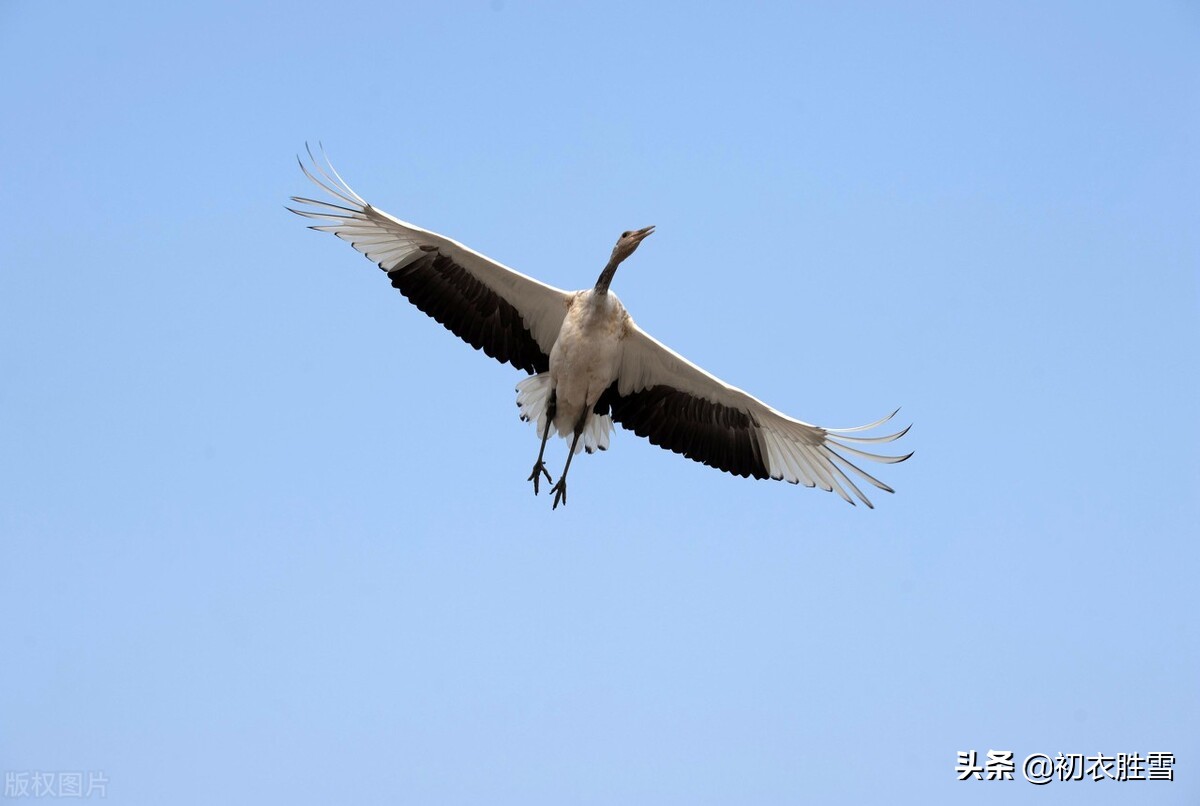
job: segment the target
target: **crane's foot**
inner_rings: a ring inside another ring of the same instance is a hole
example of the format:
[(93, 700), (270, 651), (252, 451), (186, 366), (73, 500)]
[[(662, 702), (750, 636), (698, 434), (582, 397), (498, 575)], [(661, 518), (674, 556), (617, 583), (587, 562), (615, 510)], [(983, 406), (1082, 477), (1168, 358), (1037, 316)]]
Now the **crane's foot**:
[(535, 495), (539, 492), (540, 475), (545, 475), (547, 481), (551, 481), (551, 477), (545, 467), (543, 462), (540, 460), (535, 463), (531, 476), (527, 480), (533, 482)]
[(565, 506), (566, 502), (566, 491), (565, 474), (554, 486), (551, 491), (554, 495), (552, 510), (556, 509), (560, 502)]

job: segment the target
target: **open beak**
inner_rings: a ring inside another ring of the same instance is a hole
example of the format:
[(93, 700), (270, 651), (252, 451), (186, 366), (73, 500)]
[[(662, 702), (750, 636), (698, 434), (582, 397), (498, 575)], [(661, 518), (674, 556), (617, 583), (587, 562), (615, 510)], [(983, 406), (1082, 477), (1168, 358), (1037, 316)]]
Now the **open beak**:
[(639, 243), (646, 237), (653, 233), (655, 228), (654, 225), (652, 225), (636, 231), (632, 234), (636, 238), (636, 242)]

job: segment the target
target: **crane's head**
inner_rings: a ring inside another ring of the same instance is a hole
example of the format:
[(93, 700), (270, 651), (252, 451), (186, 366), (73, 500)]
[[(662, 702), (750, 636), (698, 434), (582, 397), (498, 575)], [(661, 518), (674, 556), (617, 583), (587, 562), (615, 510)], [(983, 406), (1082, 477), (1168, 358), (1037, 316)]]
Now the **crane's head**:
[(606, 294), (619, 264), (634, 252), (640, 243), (644, 239), (654, 231), (654, 225), (642, 229), (627, 231), (622, 234), (613, 249), (611, 257), (596, 283), (595, 290), (598, 294)]
[(637, 248), (643, 239), (653, 233), (654, 225), (642, 229), (627, 231), (621, 235), (613, 249), (612, 260), (618, 263), (629, 257)]

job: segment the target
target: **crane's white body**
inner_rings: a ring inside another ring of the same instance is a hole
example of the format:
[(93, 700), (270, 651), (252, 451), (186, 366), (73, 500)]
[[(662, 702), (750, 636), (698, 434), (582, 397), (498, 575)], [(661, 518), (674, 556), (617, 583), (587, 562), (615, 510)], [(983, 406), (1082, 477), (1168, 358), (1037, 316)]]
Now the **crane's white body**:
[(560, 436), (565, 437), (573, 433), (573, 428), (583, 414), (591, 411), (607, 388), (617, 379), (623, 351), (623, 342), (629, 316), (616, 295), (611, 292), (600, 294), (590, 289), (574, 293), (561, 328), (550, 354), (550, 382), (556, 394), (557, 408), (556, 426)]
[[(702, 444), (670, 442), (686, 429), (719, 441), (736, 431), (743, 453), (752, 442), (755, 474), (835, 492), (848, 502), (872, 505), (847, 472), (887, 492), (892, 489), (851, 462), (843, 454), (891, 464), (909, 457), (872, 454), (851, 444), (892, 442), (908, 431), (871, 438), (854, 434), (876, 427), (896, 413), (868, 425), (846, 429), (826, 429), (786, 416), (745, 392), (718, 379), (654, 339), (636, 325), (615, 294), (592, 289), (570, 292), (550, 286), (501, 264), (453, 240), (392, 217), (367, 203), (333, 171), (317, 167), (324, 181), (301, 165), (311, 180), (344, 204), (294, 197), (316, 209), (292, 211), (323, 222), (312, 229), (333, 233), (375, 262), (393, 278), (420, 267), (434, 255), (446, 262), (442, 271), (420, 269), (413, 288), (430, 283), (460, 284), (430, 302), (441, 306), (437, 314), (413, 302), (469, 343), (485, 327), (492, 329), (493, 346), (511, 339), (515, 325), (503, 315), (520, 316), (517, 335), (549, 358), (549, 369), (524, 379), (517, 388), (521, 418), (536, 423), (539, 438), (552, 426), (562, 437), (573, 437), (577, 424), (586, 416), (575, 450), (607, 449), (614, 418), (630, 429), (641, 415), (639, 433), (667, 448), (708, 464), (723, 460)], [(611, 386), (626, 403), (620, 417), (594, 413), (593, 408)], [(553, 422), (546, 422), (550, 393), (556, 398)], [(673, 395), (673, 408), (663, 404), (663, 393)], [(498, 337), (496, 328), (508, 328)]]
[[(517, 384), (518, 402), (522, 419), (536, 423), (538, 437), (544, 436), (547, 427), (553, 427), (563, 439), (572, 437), (575, 425), (583, 418), (583, 428), (575, 451), (607, 450), (613, 429), (612, 420), (608, 414), (596, 414), (593, 410), (601, 396), (617, 378), (625, 346), (624, 341), (631, 319), (617, 296), (611, 292), (600, 294), (589, 288), (572, 294), (558, 335), (551, 350), (549, 371), (532, 376)], [(547, 409), (551, 391), (556, 396), (554, 423), (548, 423)]]

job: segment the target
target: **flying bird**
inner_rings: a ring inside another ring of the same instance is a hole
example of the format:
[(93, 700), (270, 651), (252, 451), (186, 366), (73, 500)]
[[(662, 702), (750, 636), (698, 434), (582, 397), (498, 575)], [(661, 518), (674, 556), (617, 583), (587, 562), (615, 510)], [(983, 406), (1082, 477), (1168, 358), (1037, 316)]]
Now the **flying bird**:
[(312, 170), (299, 159), (304, 175), (329, 195), (330, 201), (291, 197), (306, 209), (287, 208), (318, 223), (309, 228), (338, 236), (378, 265), (408, 301), (476, 349), (530, 374), (515, 387), (521, 419), (534, 423), (541, 444), (530, 476), (536, 496), (541, 478), (553, 481), (544, 461), (547, 441), (552, 432), (571, 440), (562, 474), (551, 489), (554, 509), (567, 498), (567, 474), (574, 454), (607, 449), (614, 422), (659, 446), (736, 476), (782, 480), (837, 493), (844, 501), (874, 507), (859, 485), (864, 482), (889, 493), (894, 491), (850, 459), (897, 464), (912, 455), (879, 455), (864, 447), (897, 441), (909, 428), (881, 436), (862, 435), (890, 420), (896, 412), (868, 425), (843, 429), (822, 428), (787, 416), (693, 364), (638, 327), (610, 287), (617, 269), (654, 230), (653, 226), (622, 232), (593, 288), (571, 292), (550, 286), (505, 266), (449, 238), (404, 222), (372, 206), (350, 188), (331, 165), (321, 166), (309, 149)]

